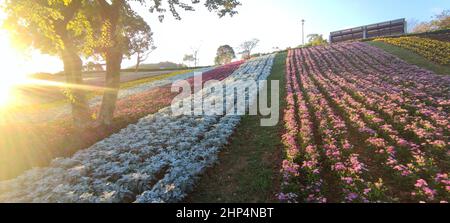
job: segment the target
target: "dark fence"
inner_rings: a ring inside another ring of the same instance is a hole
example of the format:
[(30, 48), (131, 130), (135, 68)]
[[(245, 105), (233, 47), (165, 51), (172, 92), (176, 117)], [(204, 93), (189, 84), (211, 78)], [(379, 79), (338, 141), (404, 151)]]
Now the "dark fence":
[(330, 34), (330, 42), (333, 43), (351, 40), (365, 39), (383, 36), (387, 36), (405, 34), (407, 25), (405, 19), (397, 19), (399, 20), (394, 20), (375, 24), (364, 26), (348, 29), (332, 32)]

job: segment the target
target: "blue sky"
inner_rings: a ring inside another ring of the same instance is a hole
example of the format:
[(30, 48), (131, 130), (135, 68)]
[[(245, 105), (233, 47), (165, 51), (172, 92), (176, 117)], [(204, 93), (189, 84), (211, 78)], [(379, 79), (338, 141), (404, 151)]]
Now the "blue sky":
[[(272, 51), (274, 47), (284, 48), (289, 46), (293, 47), (301, 44), (301, 30), (300, 19), (305, 18), (305, 34), (318, 33), (327, 37), (331, 31), (374, 23), (393, 19), (404, 18), (416, 21), (428, 21), (434, 15), (445, 9), (450, 9), (449, 0), (339, 0), (241, 0), (242, 4), (238, 9), (239, 14), (231, 18), (218, 19), (215, 15), (200, 7), (197, 12), (191, 12), (181, 13), (184, 20), (176, 21), (169, 17), (162, 23), (157, 22), (157, 17), (148, 13), (144, 8), (137, 9), (154, 30), (156, 44), (158, 48), (150, 58), (148, 62), (154, 62), (168, 60), (180, 62), (184, 54), (189, 52), (193, 48), (200, 47), (200, 63), (204, 65), (211, 64), (218, 46), (224, 44), (229, 44), (236, 49), (241, 42), (247, 39), (256, 38), (261, 40), (260, 44), (256, 51), (265, 52)], [(125, 62), (127, 65), (132, 62)]]
[(449, 9), (450, 1), (446, 0), (330, 0), (317, 0), (313, 1), (279, 1), (287, 6), (290, 13), (300, 12), (298, 16), (303, 16), (310, 22), (309, 31), (313, 31), (327, 33), (332, 30), (362, 25), (400, 18), (405, 18), (408, 20), (414, 20), (421, 21), (428, 20), (434, 15), (445, 9)]
[[(145, 7), (134, 4), (133, 8), (142, 16), (152, 28), (157, 49), (151, 55), (145, 63), (151, 63), (163, 61), (170, 61), (181, 63), (184, 55), (192, 52), (192, 48), (199, 48), (200, 65), (209, 65), (213, 64), (217, 48), (221, 45), (230, 44), (237, 52), (241, 42), (254, 38), (261, 40), (255, 52), (272, 52), (276, 46), (282, 49), (289, 47), (294, 47), (301, 44), (301, 19), (305, 18), (305, 35), (315, 33), (323, 34), (327, 39), (330, 32), (342, 29), (395, 19), (404, 18), (410, 21), (428, 21), (434, 15), (445, 9), (450, 9), (450, 0), (241, 0), (242, 6), (238, 7), (239, 14), (231, 18), (227, 17), (220, 19), (213, 13), (209, 12), (199, 4), (196, 12), (180, 12), (183, 19), (179, 22), (168, 15), (163, 24), (159, 22), (157, 15), (149, 13)], [(20, 60), (16, 56), (10, 66), (10, 70), (22, 70), (27, 73), (34, 72), (56, 72), (62, 70), (62, 64), (59, 59), (34, 52), (31, 57), (25, 57)], [(8, 46), (4, 35), (0, 31), (0, 57), (5, 58), (10, 58), (12, 53)], [(135, 63), (134, 57), (132, 60), (125, 59), (121, 67), (128, 67)], [(191, 0), (182, 0), (187, 3)], [(2, 15), (0, 11), (0, 20)]]

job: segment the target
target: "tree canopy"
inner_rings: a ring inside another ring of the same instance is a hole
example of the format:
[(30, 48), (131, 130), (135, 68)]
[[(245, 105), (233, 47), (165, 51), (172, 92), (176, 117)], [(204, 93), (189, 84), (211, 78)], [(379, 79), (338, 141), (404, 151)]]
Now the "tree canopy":
[(39, 0), (35, 1), (19, 0), (6, 0), (2, 7), (7, 16), (2, 25), (8, 31), (11, 38), (15, 44), (24, 48), (35, 48), (46, 54), (56, 55), (66, 48), (67, 42), (73, 42), (74, 48), (77, 52), (87, 56), (92, 54), (95, 43), (93, 36), (93, 30), (91, 24), (87, 18), (87, 1), (55, 0)]
[(428, 22), (422, 22), (414, 26), (412, 30), (413, 33), (417, 33), (446, 29), (450, 29), (450, 10), (445, 10), (440, 13), (434, 16), (432, 20)]
[(260, 40), (255, 38), (255, 39), (250, 40), (243, 42), (240, 46), (241, 52), (238, 54), (241, 54), (244, 59), (248, 59), (250, 56), (253, 50), (254, 49), (255, 49), (258, 44)]
[(306, 37), (308, 37), (308, 43), (304, 46), (315, 46), (324, 45), (328, 44), (328, 41), (323, 38), (323, 35), (319, 34), (310, 34)]
[(191, 63), (195, 61), (196, 60), (194, 56), (195, 55), (190, 54), (186, 54), (185, 56), (184, 54), (183, 61), (186, 62)]
[(236, 57), (234, 50), (231, 46), (227, 45), (223, 45), (218, 48), (216, 57), (215, 58), (215, 64), (217, 65), (221, 65), (229, 63)]
[[(237, 0), (192, 0), (189, 4), (177, 0), (41, 0), (6, 0), (1, 6), (6, 15), (2, 26), (8, 30), (15, 43), (26, 48), (34, 48), (39, 50), (43, 53), (60, 57), (64, 64), (64, 73), (69, 86), (78, 86), (83, 85), (82, 70), (83, 66), (81, 57), (88, 58), (103, 58), (106, 63), (105, 91), (100, 112), (99, 119), (108, 126), (111, 122), (120, 84), (120, 70), (123, 57), (142, 53), (152, 48), (153, 44), (152, 33), (149, 25), (130, 6), (130, 2), (137, 2), (148, 9), (150, 13), (157, 13), (161, 22), (168, 11), (175, 19), (182, 19), (178, 10), (195, 11), (195, 5), (202, 3), (209, 11), (214, 12), (220, 17), (227, 15), (233, 16), (237, 13), (236, 8), (241, 3)], [(70, 100), (75, 123), (88, 122), (90, 118), (89, 109), (84, 90), (74, 87), (68, 87), (67, 91), (72, 95)]]

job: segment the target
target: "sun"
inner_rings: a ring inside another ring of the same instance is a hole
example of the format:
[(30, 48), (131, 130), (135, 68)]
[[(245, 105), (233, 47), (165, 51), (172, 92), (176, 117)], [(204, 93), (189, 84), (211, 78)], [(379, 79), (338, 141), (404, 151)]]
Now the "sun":
[(0, 34), (0, 60), (2, 65), (1, 67), (2, 73), (0, 77), (0, 106), (2, 107), (13, 102), (13, 88), (18, 85), (26, 81), (26, 75), (25, 68), (22, 63), (23, 59), (18, 51), (12, 47), (11, 43), (5, 31), (1, 29)]

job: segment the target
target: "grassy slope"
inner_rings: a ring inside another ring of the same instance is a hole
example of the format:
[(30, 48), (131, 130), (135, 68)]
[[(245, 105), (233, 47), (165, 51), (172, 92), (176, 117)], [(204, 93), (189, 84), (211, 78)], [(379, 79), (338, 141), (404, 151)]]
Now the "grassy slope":
[(281, 133), (283, 128), (282, 115), (282, 111), (285, 106), (285, 79), (284, 81), (286, 53), (280, 53), (276, 56), (273, 68), (268, 80), (280, 80), (280, 120), (277, 126), (271, 127), (261, 127), (260, 122), (261, 116), (244, 116), (240, 124), (231, 138), (230, 143), (219, 156), (220, 163), (208, 171), (201, 179), (196, 189), (186, 200), (186, 202), (265, 202), (276, 202), (275, 197), (280, 184), (279, 173), (281, 162), (283, 155), (282, 150)]
[(383, 42), (376, 42), (370, 41), (372, 42), (367, 42), (368, 44), (382, 49), (389, 53), (390, 53), (402, 59), (407, 62), (432, 71), (438, 74), (446, 75), (450, 75), (450, 66), (446, 66), (437, 64), (432, 62), (425, 58), (419, 55), (412, 51)]

